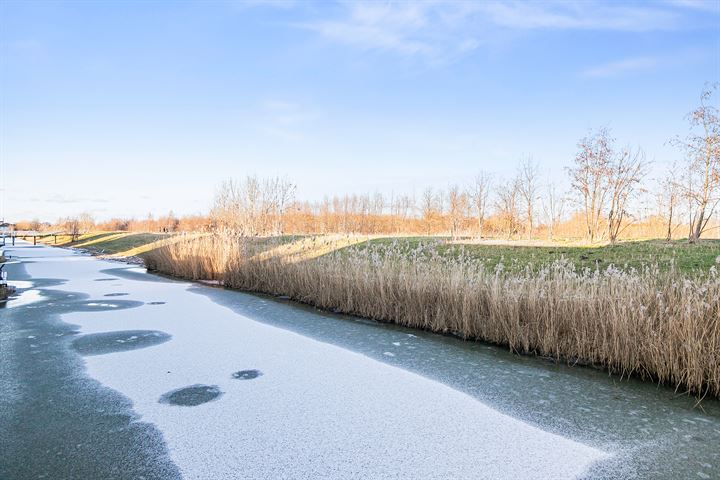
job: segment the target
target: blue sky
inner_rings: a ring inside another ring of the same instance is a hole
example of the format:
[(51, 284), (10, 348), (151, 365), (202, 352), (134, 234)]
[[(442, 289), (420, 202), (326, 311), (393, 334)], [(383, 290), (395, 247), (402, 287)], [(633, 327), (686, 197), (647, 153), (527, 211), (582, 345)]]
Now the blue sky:
[(4, 164), (5, 214), (10, 219), (38, 217), (47, 220), (88, 210), (100, 218), (164, 213), (171, 209), (180, 214), (206, 211), (219, 181), (248, 174), (287, 176), (298, 184), (298, 198), (320, 200), (324, 194), (363, 193), (420, 193), (426, 187), (468, 182), (480, 169), (493, 172), (498, 179), (512, 175), (519, 160), (531, 154), (549, 179), (562, 180), (580, 139), (591, 128), (609, 126), (619, 143), (643, 147), (658, 172), (681, 154), (666, 142), (688, 130), (685, 114), (695, 106), (704, 83), (720, 80), (720, 1), (614, 2), (344, 2), (240, 1), (0, 2), (0, 155)]

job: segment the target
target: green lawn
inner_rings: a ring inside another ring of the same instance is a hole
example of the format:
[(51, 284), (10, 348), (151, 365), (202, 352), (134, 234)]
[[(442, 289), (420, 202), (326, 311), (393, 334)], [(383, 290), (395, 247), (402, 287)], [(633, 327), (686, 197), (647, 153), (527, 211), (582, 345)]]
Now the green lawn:
[[(114, 235), (117, 235), (118, 232), (93, 232), (79, 235), (78, 240), (73, 242), (71, 236), (66, 234), (53, 235), (49, 235), (41, 237), (38, 237), (38, 241), (48, 245), (57, 246), (61, 246), (63, 247), (94, 240)], [(32, 241), (31, 237), (27, 238)]]
[[(64, 247), (74, 247), (99, 253), (112, 254), (124, 252), (137, 247), (143, 246), (164, 238), (167, 238), (169, 234), (153, 233), (106, 232), (96, 232), (80, 235), (74, 243), (69, 235), (57, 236), (57, 245)], [(53, 246), (54, 237), (46, 237), (43, 242)]]
[[(392, 245), (409, 254), (422, 246), (433, 247), (422, 249), (425, 256), (431, 249), (443, 257), (456, 258), (463, 256), (473, 261), (481, 262), (492, 270), (501, 262), (505, 271), (518, 271), (529, 267), (535, 271), (559, 259), (566, 259), (578, 269), (607, 269), (611, 264), (622, 270), (640, 269), (657, 264), (661, 270), (668, 270), (673, 266), (683, 273), (708, 272), (713, 265), (720, 269), (720, 240), (705, 240), (696, 246), (680, 240), (669, 242), (655, 240), (624, 242), (615, 245), (585, 246), (558, 243), (552, 246), (535, 246), (450, 243), (448, 237), (388, 237), (372, 239), (347, 248), (366, 249), (370, 247), (384, 249)], [(120, 253), (166, 238), (171, 234), (151, 233), (97, 232), (82, 235), (74, 242), (67, 236), (58, 236), (58, 246), (71, 246), (106, 254)], [(284, 236), (271, 239), (256, 239), (256, 244), (262, 250), (302, 239), (306, 236)], [(53, 237), (48, 237), (43, 242), (53, 244)]]
[(594, 269), (606, 269), (611, 264), (622, 270), (638, 269), (657, 264), (661, 270), (669, 270), (672, 264), (683, 273), (706, 272), (713, 266), (720, 268), (720, 240), (705, 240), (697, 245), (691, 245), (684, 241), (667, 242), (658, 240), (624, 242), (615, 245), (589, 246), (564, 245), (550, 246), (529, 246), (473, 244), (455, 244), (439, 239), (429, 239), (425, 237), (409, 237), (405, 238), (386, 238), (374, 239), (358, 246), (365, 249), (368, 245), (389, 246), (394, 242), (400, 248), (409, 252), (423, 244), (435, 243), (435, 248), (441, 256), (458, 257), (463, 256), (483, 263), (491, 269), (502, 263), (505, 270), (516, 271), (521, 270), (528, 266), (536, 270), (559, 259), (568, 259), (579, 271), (585, 268)]
[(143, 246), (162, 239), (168, 238), (168, 234), (152, 233), (133, 233), (117, 238), (111, 238), (106, 240), (102, 240), (82, 248), (90, 249), (107, 254), (113, 254), (127, 251), (137, 247)]

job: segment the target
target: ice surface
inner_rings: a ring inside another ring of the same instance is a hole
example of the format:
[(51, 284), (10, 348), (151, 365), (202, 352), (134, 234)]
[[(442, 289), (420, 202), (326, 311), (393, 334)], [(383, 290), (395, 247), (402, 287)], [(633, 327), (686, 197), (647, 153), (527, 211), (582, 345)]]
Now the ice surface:
[[(48, 247), (32, 249), (17, 247), (10, 253), (19, 257), (36, 257), (24, 267), (35, 278), (63, 278), (69, 280), (57, 289), (88, 294), (91, 304), (116, 290), (128, 293), (124, 298), (146, 303), (136, 308), (63, 314), (63, 320), (80, 326), (82, 335), (119, 331), (159, 331), (171, 336), (171, 341), (142, 348), (84, 357), (89, 375), (132, 400), (136, 413), (162, 430), (172, 457), (187, 479), (245, 478), (489, 478), (576, 478), (608, 454), (590, 446), (547, 432), (492, 409), (476, 399), (443, 384), (356, 353), (265, 324), (258, 323), (189, 291), (190, 284), (150, 277), (144, 282), (142, 274), (117, 279), (118, 287), (93, 280), (104, 277), (102, 270), (119, 267), (117, 263), (97, 260)], [(170, 392), (200, 385), (210, 386), (223, 394), (208, 402), (181, 409), (160, 401)], [(237, 381), (232, 373), (256, 369), (263, 373), (250, 381)], [(149, 302), (167, 302), (152, 307)]]
[(34, 283), (27, 281), (11, 280), (6, 282), (17, 289), (15, 294), (11, 295), (7, 300), (6, 304), (6, 308), (14, 308), (27, 305), (41, 301), (43, 297), (40, 291), (32, 288)]

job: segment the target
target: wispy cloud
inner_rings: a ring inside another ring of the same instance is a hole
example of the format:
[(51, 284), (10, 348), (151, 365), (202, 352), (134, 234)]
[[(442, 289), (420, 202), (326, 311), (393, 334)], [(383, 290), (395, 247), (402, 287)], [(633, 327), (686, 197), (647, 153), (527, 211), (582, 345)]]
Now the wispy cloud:
[(598, 65), (587, 69), (581, 72), (580, 76), (592, 78), (612, 77), (627, 73), (652, 69), (656, 67), (660, 64), (660, 60), (656, 57), (639, 57), (635, 58), (630, 58)]
[(436, 35), (440, 32), (431, 16), (434, 6), (430, 3), (417, 3), (396, 4), (384, 3), (349, 3), (343, 10), (342, 14), (336, 18), (306, 22), (298, 26), (315, 32), (326, 38), (363, 49), (377, 49), (397, 52), (403, 54), (412, 54), (433, 55), (437, 48), (428, 36), (432, 36), (431, 30), (436, 29)]
[(720, 15), (720, 2), (713, 0), (667, 0), (667, 4), (678, 7), (693, 9), (710, 12), (713, 12)]
[(677, 29), (687, 24), (689, 12), (697, 3), (685, 0), (689, 5), (665, 3), (641, 3), (629, 4), (589, 1), (574, 3), (552, 0), (541, 2), (499, 1), (489, 2), (463, 2), (440, 0), (428, 0), (423, 2), (357, 2), (343, 3), (327, 17), (300, 22), (297, 26), (314, 32), (329, 40), (367, 50), (378, 50), (437, 59), (469, 52), (513, 32), (540, 30), (596, 30), (638, 32)]
[(685, 49), (667, 53), (662, 55), (644, 56), (640, 56), (620, 59), (596, 65), (586, 68), (579, 73), (580, 77), (593, 78), (602, 78), (617, 77), (630, 74), (661, 69), (675, 68), (688, 65), (699, 62), (705, 62), (709, 60), (712, 53), (703, 49)]
[(676, 11), (659, 7), (650, 3), (627, 6), (620, 3), (598, 2), (546, 2), (490, 2), (482, 5), (482, 11), (492, 23), (506, 28), (523, 29), (611, 30), (620, 31), (647, 31), (677, 28), (682, 16)]
[(83, 197), (71, 196), (60, 194), (53, 194), (44, 199), (36, 198), (31, 199), (30, 201), (38, 202), (42, 202), (56, 204), (67, 204), (90, 203), (107, 203), (110, 201), (105, 198), (91, 198)]

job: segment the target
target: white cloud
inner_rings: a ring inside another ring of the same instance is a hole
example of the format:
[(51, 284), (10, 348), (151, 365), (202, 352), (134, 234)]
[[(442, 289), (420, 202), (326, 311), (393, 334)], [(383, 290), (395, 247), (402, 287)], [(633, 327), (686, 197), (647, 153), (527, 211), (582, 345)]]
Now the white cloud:
[(307, 22), (299, 26), (315, 32), (326, 38), (363, 49), (376, 49), (408, 54), (434, 55), (438, 46), (431, 43), (431, 29), (436, 28), (430, 16), (433, 7), (433, 3), (405, 3), (401, 4), (379, 3), (350, 3), (340, 18)]
[(440, 0), (428, 0), (421, 2), (359, 2), (343, 3), (329, 16), (300, 23), (296, 26), (315, 32), (328, 40), (366, 50), (380, 50), (406, 55), (421, 56), (436, 61), (467, 53), (515, 32), (538, 30), (598, 30), (640, 32), (681, 28), (687, 24), (687, 9), (664, 3), (639, 3), (631, 5), (593, 1), (573, 3), (553, 0), (538, 2), (503, 1), (467, 2)]
[(620, 3), (575, 2), (550, 2), (492, 2), (483, 4), (482, 9), (492, 23), (503, 27), (526, 30), (531, 29), (609, 30), (622, 31), (650, 31), (676, 28), (682, 17), (675, 11), (658, 7), (648, 3), (643, 6), (626, 6)]
[(388, 50), (406, 54), (433, 54), (434, 48), (423, 42), (411, 40), (398, 31), (386, 30), (376, 25), (350, 24), (339, 22), (326, 21), (328, 22), (316, 22), (306, 27), (327, 38), (356, 46), (365, 49), (377, 49)]
[(668, 0), (667, 4), (674, 6), (684, 8), (694, 9), (699, 10), (720, 14), (720, 3), (716, 0)]
[(705, 62), (714, 59), (713, 54), (703, 49), (684, 49), (657, 56), (641, 56), (621, 59), (597, 65), (587, 68), (580, 72), (580, 76), (590, 78), (603, 78), (614, 77), (633, 73), (658, 69), (675, 68), (688, 65), (699, 62)]
[(96, 197), (97, 198), (81, 197), (72, 195), (68, 195), (56, 193), (51, 195), (44, 199), (40, 199), (36, 198), (32, 201), (36, 201), (54, 204), (66, 204), (89, 203), (108, 203), (109, 199)]
[(581, 76), (594, 78), (611, 77), (618, 76), (625, 73), (633, 72), (652, 69), (656, 67), (661, 63), (657, 57), (638, 57), (636, 58), (630, 58), (595, 66), (587, 69), (581, 72)]

